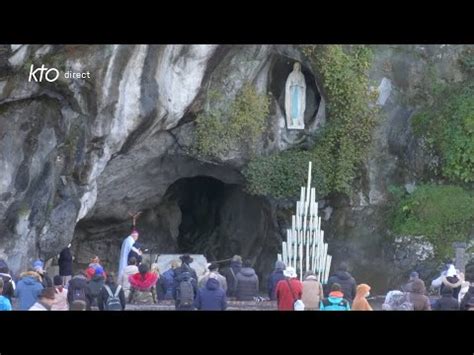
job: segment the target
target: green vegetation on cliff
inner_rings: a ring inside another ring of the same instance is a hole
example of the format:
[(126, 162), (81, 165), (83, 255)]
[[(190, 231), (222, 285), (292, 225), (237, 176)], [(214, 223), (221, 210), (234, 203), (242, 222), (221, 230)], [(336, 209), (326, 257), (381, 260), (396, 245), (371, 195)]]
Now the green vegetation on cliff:
[(474, 83), (468, 84), (463, 83), (460, 87), (447, 87), (439, 91), (435, 97), (434, 104), (414, 116), (412, 123), (415, 135), (423, 137), (429, 151), (440, 158), (440, 174), (445, 178), (455, 183), (474, 183)]
[(392, 230), (399, 235), (424, 236), (433, 244), (435, 256), (441, 259), (452, 254), (452, 243), (456, 241), (467, 241), (474, 225), (474, 194), (458, 186), (426, 184), (418, 187), (411, 195), (405, 194), (399, 189), (394, 189), (395, 203), (392, 218)]
[[(212, 108), (197, 116), (196, 140), (196, 144), (195, 148), (198, 155), (204, 157), (217, 157), (222, 154), (226, 154), (238, 145), (247, 145), (252, 153), (258, 139), (262, 136), (269, 111), (269, 98), (264, 94), (259, 94), (254, 86), (248, 83), (243, 86), (243, 87), (234, 100), (226, 110), (219, 108)], [(215, 99), (218, 94), (210, 93), (210, 100)]]

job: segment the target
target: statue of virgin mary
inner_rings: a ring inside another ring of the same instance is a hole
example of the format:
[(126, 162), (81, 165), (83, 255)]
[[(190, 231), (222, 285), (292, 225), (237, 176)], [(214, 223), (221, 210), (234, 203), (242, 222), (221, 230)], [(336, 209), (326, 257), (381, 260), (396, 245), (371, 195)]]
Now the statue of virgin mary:
[(295, 62), (293, 68), (293, 70), (289, 75), (286, 82), (285, 91), (285, 110), (287, 122), (287, 129), (304, 129), (304, 116), (306, 101), (306, 85), (304, 76), (301, 71), (301, 63)]

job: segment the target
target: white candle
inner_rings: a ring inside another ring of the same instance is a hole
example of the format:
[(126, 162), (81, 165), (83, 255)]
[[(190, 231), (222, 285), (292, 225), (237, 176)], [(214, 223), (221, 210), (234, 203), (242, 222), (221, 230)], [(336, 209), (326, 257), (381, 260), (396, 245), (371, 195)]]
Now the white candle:
[(332, 259), (332, 257), (331, 255), (327, 255), (326, 263), (326, 270), (325, 274), (324, 283), (327, 283), (327, 281), (329, 277), (330, 267)]

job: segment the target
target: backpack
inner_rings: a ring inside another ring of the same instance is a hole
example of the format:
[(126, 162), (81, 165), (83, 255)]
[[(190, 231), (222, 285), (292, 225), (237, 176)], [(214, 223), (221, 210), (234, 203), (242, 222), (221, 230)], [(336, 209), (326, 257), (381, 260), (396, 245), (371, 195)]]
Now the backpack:
[(121, 290), (121, 285), (119, 285), (116, 289), (115, 294), (113, 294), (109, 286), (108, 285), (104, 285), (109, 297), (107, 299), (105, 306), (105, 310), (110, 311), (121, 311), (122, 309), (122, 305), (119, 296), (119, 294)]
[(347, 310), (348, 302), (346, 299), (342, 299), (338, 304), (330, 302), (328, 299), (324, 299), (320, 302), (322, 302), (324, 309), (324, 310), (328, 310), (343, 311)]
[(394, 309), (396, 310), (403, 311), (413, 311), (414, 309), (414, 304), (411, 302), (409, 293), (406, 293), (400, 300), (401, 302), (397, 304), (396, 305)]
[(84, 288), (77, 288), (77, 287), (73, 289), (72, 294), (72, 301), (82, 301), (87, 303), (85, 292)]
[(194, 301), (194, 289), (192, 283), (190, 279), (186, 279), (188, 280), (184, 280), (180, 281), (179, 286), (179, 294), (178, 299), (180, 302), (180, 306), (189, 306), (193, 305)]

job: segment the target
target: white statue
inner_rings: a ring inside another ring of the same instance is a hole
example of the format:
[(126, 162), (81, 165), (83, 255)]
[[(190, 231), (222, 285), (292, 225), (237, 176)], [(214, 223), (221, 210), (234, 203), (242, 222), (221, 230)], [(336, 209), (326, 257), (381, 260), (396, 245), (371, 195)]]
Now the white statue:
[(304, 116), (306, 101), (306, 85), (304, 76), (301, 71), (301, 63), (295, 62), (293, 68), (293, 70), (289, 75), (286, 82), (285, 91), (285, 110), (288, 129), (304, 129)]

